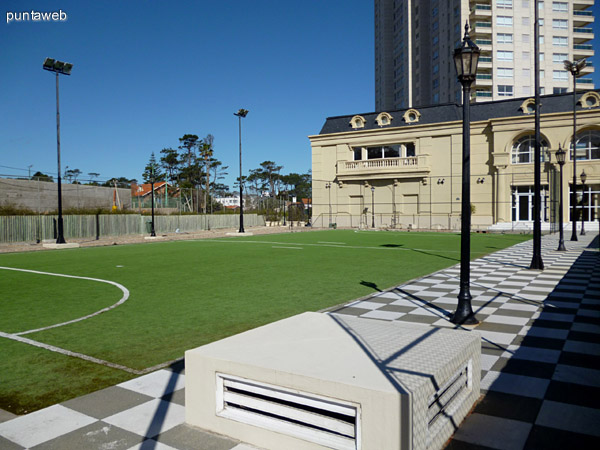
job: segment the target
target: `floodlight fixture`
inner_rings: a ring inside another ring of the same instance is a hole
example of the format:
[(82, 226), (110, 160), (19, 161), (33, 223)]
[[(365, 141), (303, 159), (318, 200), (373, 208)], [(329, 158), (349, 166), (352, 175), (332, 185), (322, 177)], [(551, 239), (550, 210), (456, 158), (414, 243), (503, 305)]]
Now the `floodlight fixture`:
[(575, 61), (572, 62), (568, 60), (563, 60), (565, 69), (571, 73), (574, 77), (577, 77), (581, 75), (581, 70), (586, 67), (587, 63), (585, 58), (582, 58), (582, 59)]
[(43, 69), (57, 73), (57, 74), (70, 75), (73, 67), (73, 64), (60, 61), (50, 58), (46, 58), (43, 64)]
[(246, 117), (249, 111), (245, 109), (238, 109), (240, 110), (236, 113), (233, 114), (235, 115), (242, 118)]

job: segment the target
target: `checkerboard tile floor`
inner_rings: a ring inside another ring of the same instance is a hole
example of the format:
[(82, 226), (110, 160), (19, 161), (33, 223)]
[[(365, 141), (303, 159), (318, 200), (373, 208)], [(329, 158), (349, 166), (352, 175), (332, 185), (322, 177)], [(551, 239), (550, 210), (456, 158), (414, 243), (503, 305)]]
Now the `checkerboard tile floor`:
[(182, 369), (160, 370), (106, 389), (0, 423), (0, 449), (71, 450), (105, 449), (118, 450), (195, 450), (200, 449), (223, 450), (252, 450), (253, 447), (184, 425), (184, 390), (185, 376)]
[[(542, 248), (545, 271), (527, 270), (532, 256), (531, 240), (471, 262), (471, 289), (473, 307), (481, 324), (475, 329), (482, 335), (482, 397), (470, 416), (463, 422), (446, 449), (541, 449), (600, 448), (600, 274), (600, 255), (597, 238), (588, 235), (566, 243), (568, 252), (556, 252), (557, 236), (544, 236)], [(97, 392), (20, 417), (0, 411), (0, 449), (70, 450), (77, 449), (186, 450), (190, 449), (251, 450), (251, 446), (184, 425), (184, 367), (176, 367), (169, 370), (161, 370)], [(403, 321), (438, 327), (454, 327), (448, 319), (456, 306), (460, 268), (455, 266), (338, 308), (328, 314), (350, 315), (372, 320)]]
[[(482, 336), (481, 400), (455, 434), (447, 449), (533, 449), (600, 448), (600, 256), (597, 237), (583, 236), (576, 242), (567, 242), (567, 252), (557, 252), (557, 237), (547, 236), (543, 238), (542, 251), (545, 271), (528, 270), (532, 255), (532, 241), (526, 242), (471, 262), (471, 283), (472, 305), (480, 324), (476, 329)], [(456, 307), (459, 284), (460, 266), (455, 266), (344, 306), (329, 313), (381, 320), (414, 322), (437, 327), (455, 327), (448, 319)]]

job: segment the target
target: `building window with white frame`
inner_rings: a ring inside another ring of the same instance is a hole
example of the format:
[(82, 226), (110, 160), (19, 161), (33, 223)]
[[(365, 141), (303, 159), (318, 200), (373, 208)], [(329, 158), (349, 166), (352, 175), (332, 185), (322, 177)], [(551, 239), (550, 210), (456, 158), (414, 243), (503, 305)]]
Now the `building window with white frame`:
[(514, 92), (513, 86), (511, 85), (498, 85), (498, 95), (501, 96), (512, 97)]
[(528, 51), (523, 51), (522, 54), (522, 59), (526, 61), (529, 61), (530, 57), (530, 52)]
[(561, 29), (566, 30), (568, 27), (568, 20), (564, 19), (553, 19), (552, 23), (553, 29)]
[(568, 45), (568, 37), (560, 36), (554, 36), (553, 39), (553, 45), (557, 47), (567, 47)]
[(552, 8), (553, 12), (568, 12), (568, 3), (566, 2), (553, 2), (552, 4)]
[(496, 7), (500, 9), (512, 9), (513, 5), (513, 0), (497, 0), (496, 3)]
[(569, 59), (568, 58), (568, 54), (562, 53), (553, 53), (553, 63), (558, 63), (563, 64), (565, 60)]
[(500, 61), (513, 61), (513, 51), (509, 51), (499, 50), (497, 52), (497, 59)]
[(553, 73), (553, 80), (558, 81), (568, 81), (568, 72), (564, 70), (554, 70)]
[(600, 131), (596, 130), (588, 130), (577, 133), (577, 141), (576, 145), (577, 151), (577, 160), (596, 160), (600, 159)]
[(497, 25), (499, 26), (503, 26), (512, 27), (513, 25), (513, 17), (511, 16), (497, 16)]
[[(531, 134), (522, 137), (513, 144), (511, 152), (513, 164), (525, 164), (534, 162), (535, 144), (535, 135)], [(542, 138), (540, 144), (541, 150), (540, 161), (543, 162), (546, 160), (548, 144), (546, 140)]]
[(500, 44), (512, 44), (513, 42), (513, 35), (510, 33), (498, 33), (497, 36), (497, 43)]
[(497, 74), (498, 78), (513, 78), (514, 76), (514, 69), (512, 68), (498, 68), (497, 70)]
[(553, 94), (560, 94), (568, 92), (566, 87), (554, 87), (553, 90)]
[(531, 43), (530, 42), (530, 35), (528, 34), (522, 34), (522, 40), (521, 38), (522, 43), (527, 44)]
[(530, 79), (531, 75), (531, 70), (529, 68), (526, 68), (522, 69), (522, 77), (528, 79)]

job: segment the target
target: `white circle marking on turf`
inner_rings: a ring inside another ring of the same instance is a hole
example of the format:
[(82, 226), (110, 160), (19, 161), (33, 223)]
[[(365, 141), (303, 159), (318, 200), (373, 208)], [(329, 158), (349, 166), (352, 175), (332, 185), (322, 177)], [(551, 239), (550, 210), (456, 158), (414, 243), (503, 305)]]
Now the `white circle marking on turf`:
[(18, 336), (54, 328), (82, 321), (108, 311), (124, 303), (129, 297), (129, 290), (122, 285), (113, 281), (94, 278), (45, 272), (32, 270), (7, 267), (0, 266), (0, 269), (24, 272), (61, 277), (78, 279), (101, 282), (115, 286), (123, 292), (123, 296), (117, 303), (88, 315), (65, 322), (44, 327), (25, 331), (17, 333), (13, 333), (14, 336)]

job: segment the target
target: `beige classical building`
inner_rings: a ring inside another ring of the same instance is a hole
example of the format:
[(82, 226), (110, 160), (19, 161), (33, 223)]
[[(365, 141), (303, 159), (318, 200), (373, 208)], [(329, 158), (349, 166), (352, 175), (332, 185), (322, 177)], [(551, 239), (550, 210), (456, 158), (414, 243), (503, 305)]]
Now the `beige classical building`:
[[(309, 136), (312, 148), (313, 200), (313, 226), (327, 227), (331, 224), (344, 227), (414, 229), (456, 229), (460, 228), (462, 168), (462, 107), (455, 104), (328, 118), (319, 135)], [(471, 105), (471, 196), (473, 229), (527, 229), (532, 227), (534, 179), (534, 98), (521, 98), (475, 104)], [(577, 94), (577, 159), (575, 163), (569, 150), (563, 172), (563, 208), (565, 224), (571, 220), (570, 210), (574, 165), (577, 178), (577, 218), (590, 222), (598, 220), (600, 204), (600, 95), (595, 90)], [(542, 180), (542, 229), (556, 229), (558, 218), (560, 177), (555, 152), (559, 147), (570, 150), (573, 131), (572, 93), (541, 96)], [(583, 171), (588, 176), (582, 190), (580, 176)]]

